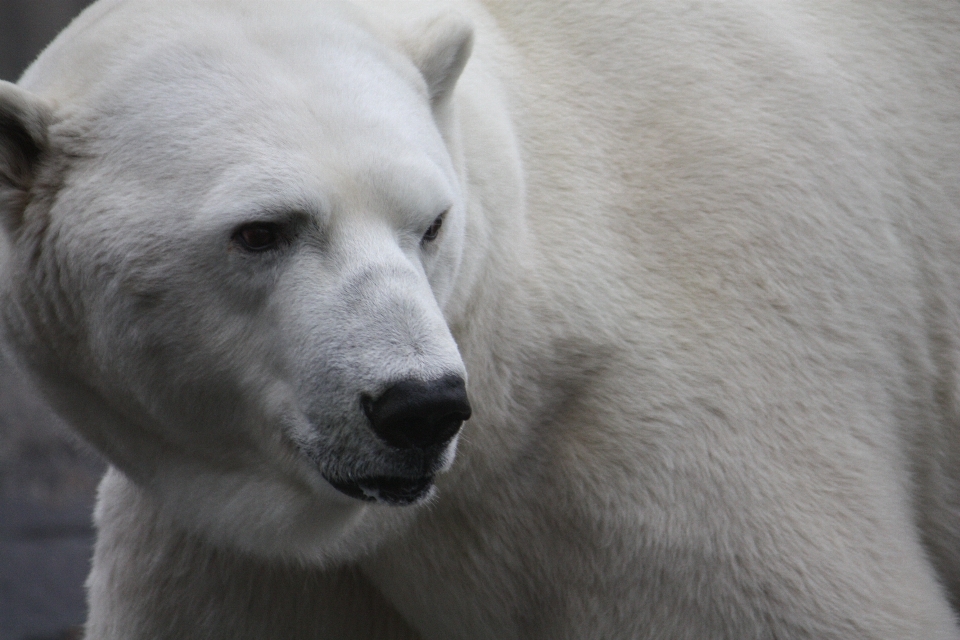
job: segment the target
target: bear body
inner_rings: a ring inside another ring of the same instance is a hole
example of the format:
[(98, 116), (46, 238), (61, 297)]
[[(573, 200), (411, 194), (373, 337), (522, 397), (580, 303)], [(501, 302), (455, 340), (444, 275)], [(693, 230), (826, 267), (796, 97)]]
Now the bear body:
[[(100, 489), (87, 637), (91, 640), (201, 638), (610, 639), (797, 638), (960, 639), (960, 51), (960, 7), (946, 0), (821, 3), (606, 1), (313, 2), (292, 0), (100, 0), (77, 19), (14, 85), (0, 86), (0, 206), (6, 236), (2, 320), (7, 342), (56, 407), (113, 464)], [(397, 444), (421, 425), (381, 431), (379, 412), (391, 390), (465, 379), (469, 421), (422, 444)]]

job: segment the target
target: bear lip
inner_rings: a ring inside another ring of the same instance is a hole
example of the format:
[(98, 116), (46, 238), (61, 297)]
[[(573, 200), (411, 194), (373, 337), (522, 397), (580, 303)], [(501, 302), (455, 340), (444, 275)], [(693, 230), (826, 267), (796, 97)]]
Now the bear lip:
[(423, 500), (431, 493), (435, 477), (431, 474), (416, 478), (385, 476), (375, 476), (347, 479), (341, 479), (325, 478), (335, 489), (353, 498), (367, 502), (377, 502), (393, 506), (404, 506), (414, 504)]

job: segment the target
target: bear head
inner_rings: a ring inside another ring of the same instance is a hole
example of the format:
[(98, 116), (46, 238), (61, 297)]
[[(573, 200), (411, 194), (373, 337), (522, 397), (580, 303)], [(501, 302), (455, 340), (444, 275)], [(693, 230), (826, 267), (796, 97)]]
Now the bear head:
[(448, 16), (422, 21), (399, 37), (340, 4), (177, 2), (96, 5), (46, 51), (18, 85), (0, 84), (0, 215), (5, 233), (2, 321), (8, 344), (61, 414), (151, 498), (176, 526), (261, 554), (316, 558), (343, 557), (368, 547), (408, 506), (431, 498), (435, 475), (451, 465), (461, 423), (469, 417), (465, 368), (443, 313), (455, 286), (465, 240), (465, 201), (456, 166), (450, 96), (471, 49), (472, 30), (464, 20)]

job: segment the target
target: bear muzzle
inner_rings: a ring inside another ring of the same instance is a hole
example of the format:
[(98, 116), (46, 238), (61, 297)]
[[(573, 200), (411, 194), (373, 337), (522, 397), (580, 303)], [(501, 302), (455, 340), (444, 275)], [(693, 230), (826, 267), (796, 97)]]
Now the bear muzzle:
[(372, 431), (385, 449), (386, 460), (392, 460), (380, 473), (370, 473), (369, 467), (356, 475), (324, 475), (328, 482), (340, 492), (359, 500), (401, 506), (422, 502), (432, 493), (435, 474), (452, 461), (452, 444), (462, 425), (472, 414), (463, 378), (458, 375), (447, 375), (434, 380), (404, 379), (392, 384), (376, 398), (362, 393), (360, 403)]

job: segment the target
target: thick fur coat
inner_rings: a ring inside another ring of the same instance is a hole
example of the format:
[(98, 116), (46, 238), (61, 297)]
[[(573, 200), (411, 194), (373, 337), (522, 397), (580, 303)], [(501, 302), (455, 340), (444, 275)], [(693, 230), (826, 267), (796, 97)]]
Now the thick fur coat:
[[(99, 536), (90, 580), (89, 640), (172, 639), (789, 639), (960, 640), (960, 5), (950, 0), (660, 1), (329, 2), (300, 0), (100, 0), (59, 36), (16, 85), (0, 84), (0, 214), (5, 232), (2, 313), (6, 342), (63, 416), (110, 460), (95, 513)], [(375, 406), (395, 385), (465, 379), (472, 418), (430, 444), (401, 448), (376, 429)]]

